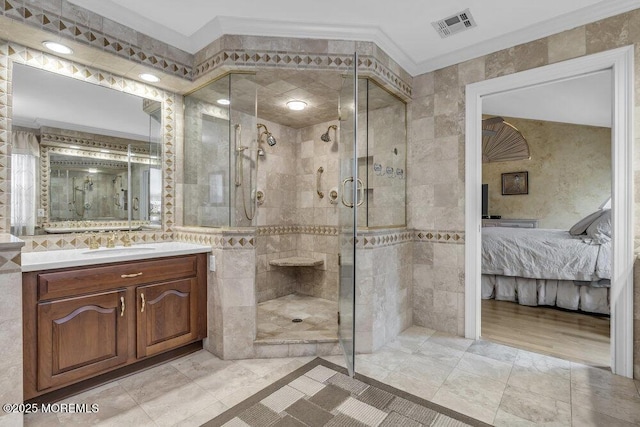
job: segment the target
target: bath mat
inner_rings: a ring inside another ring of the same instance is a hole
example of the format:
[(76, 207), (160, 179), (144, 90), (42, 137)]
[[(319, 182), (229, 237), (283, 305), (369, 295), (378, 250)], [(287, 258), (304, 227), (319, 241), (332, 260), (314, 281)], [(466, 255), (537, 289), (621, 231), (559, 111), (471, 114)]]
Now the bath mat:
[(423, 426), (442, 427), (489, 426), (489, 424), (479, 421), (357, 373), (353, 379), (348, 376), (346, 369), (320, 358), (317, 358), (226, 411), (203, 425), (207, 427), (221, 426), (230, 427), (242, 426), (265, 427), (343, 426), (348, 427), (372, 426), (391, 427), (418, 427)]

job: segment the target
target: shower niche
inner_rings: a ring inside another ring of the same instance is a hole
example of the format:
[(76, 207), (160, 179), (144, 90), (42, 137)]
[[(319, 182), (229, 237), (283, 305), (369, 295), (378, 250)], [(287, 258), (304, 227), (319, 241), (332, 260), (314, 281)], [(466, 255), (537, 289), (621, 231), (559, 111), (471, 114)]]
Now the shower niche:
[[(348, 109), (354, 110), (353, 97), (350, 103), (341, 98), (346, 77), (338, 71), (275, 69), (259, 69), (252, 73), (230, 73), (185, 96), (185, 126), (183, 222), (185, 226), (208, 227), (230, 230), (250, 228), (255, 234), (255, 302), (257, 309), (256, 342), (331, 342), (337, 340), (340, 236), (340, 214), (355, 189), (341, 180), (340, 172), (354, 151), (339, 144), (353, 141), (353, 129), (344, 120)], [(358, 84), (357, 166), (360, 183), (355, 190), (358, 194), (358, 231), (406, 226), (406, 104), (370, 79), (360, 77)], [(288, 104), (299, 100), (304, 109), (292, 110)]]

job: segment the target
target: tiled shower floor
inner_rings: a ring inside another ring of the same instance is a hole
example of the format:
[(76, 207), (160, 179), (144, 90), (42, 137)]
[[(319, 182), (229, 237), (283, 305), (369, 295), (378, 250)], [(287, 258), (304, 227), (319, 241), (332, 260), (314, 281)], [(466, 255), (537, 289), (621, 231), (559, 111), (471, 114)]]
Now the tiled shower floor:
[[(298, 294), (292, 294), (283, 297), (259, 303), (257, 309), (257, 341), (271, 342), (278, 341), (288, 342), (313, 340), (322, 341), (328, 341), (337, 340), (337, 313), (338, 309), (337, 302)], [(302, 322), (295, 323), (291, 320), (295, 318), (302, 319)]]

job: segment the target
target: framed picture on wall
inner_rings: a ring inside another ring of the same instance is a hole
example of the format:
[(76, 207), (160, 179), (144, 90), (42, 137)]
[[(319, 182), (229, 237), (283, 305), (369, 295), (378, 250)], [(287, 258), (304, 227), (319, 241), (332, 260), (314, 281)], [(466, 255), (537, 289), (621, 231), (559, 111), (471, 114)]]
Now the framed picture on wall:
[(501, 174), (502, 178), (502, 195), (517, 195), (528, 194), (528, 171), (517, 172), (505, 173)]

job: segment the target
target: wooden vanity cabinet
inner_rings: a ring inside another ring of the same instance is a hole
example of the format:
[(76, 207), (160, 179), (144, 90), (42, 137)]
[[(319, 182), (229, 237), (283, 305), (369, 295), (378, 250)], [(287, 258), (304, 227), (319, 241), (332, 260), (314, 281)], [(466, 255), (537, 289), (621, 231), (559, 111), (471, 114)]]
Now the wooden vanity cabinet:
[(37, 304), (38, 350), (38, 389), (42, 390), (50, 387), (73, 382), (79, 378), (84, 378), (126, 363), (128, 358), (127, 327), (124, 311), (125, 291), (121, 290), (45, 302)]
[(24, 361), (25, 370), (24, 383), (25, 399), (30, 399), (108, 372), (142, 362), (154, 356), (203, 339), (206, 335), (206, 258), (203, 253), (185, 256), (38, 272), (23, 273)]

